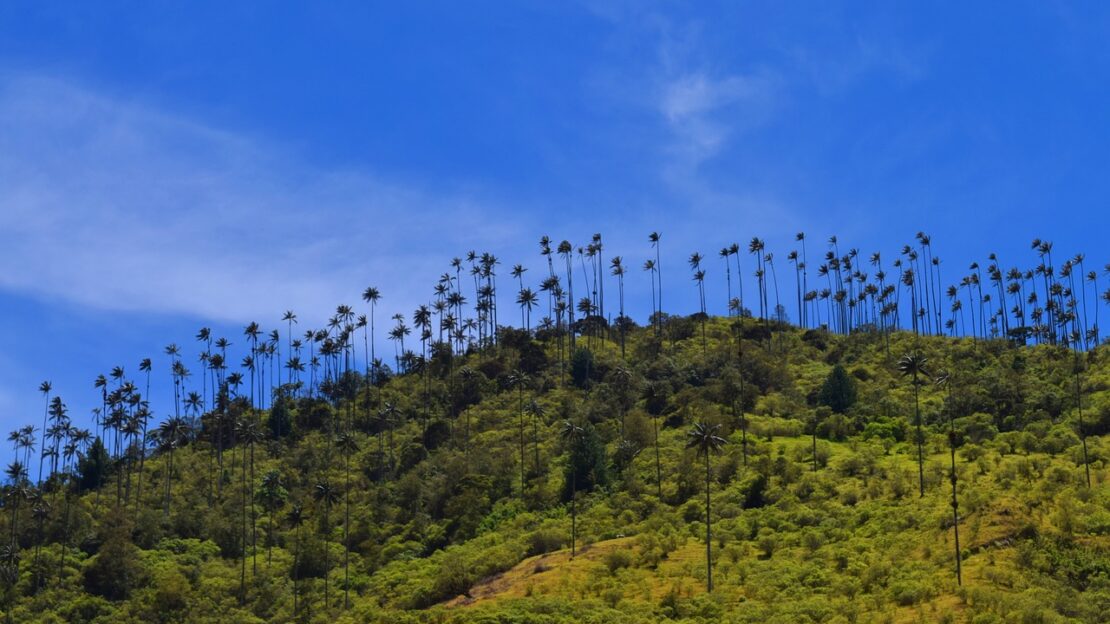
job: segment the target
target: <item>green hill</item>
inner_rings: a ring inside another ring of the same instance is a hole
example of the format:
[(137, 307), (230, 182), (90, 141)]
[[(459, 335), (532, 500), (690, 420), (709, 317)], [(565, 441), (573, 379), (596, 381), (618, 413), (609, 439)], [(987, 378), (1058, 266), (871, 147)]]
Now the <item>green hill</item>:
[[(245, 385), (223, 384), (211, 411), (195, 419), (170, 419), (153, 437), (160, 445), (146, 456), (122, 451), (138, 433), (107, 430), (106, 440), (58, 457), (58, 471), (39, 489), (10, 473), (0, 528), (10, 538), (2, 567), (3, 613), (14, 622), (761, 622), (1100, 622), (1110, 613), (1110, 347), (1078, 354), (1058, 346), (864, 332), (846, 336), (732, 318), (669, 317), (662, 328), (586, 326), (573, 348), (555, 332), (503, 329), (497, 345), (461, 357), (437, 348), (399, 374), (368, 376), (342, 352), (318, 386), (286, 384), (262, 410)], [(687, 447), (696, 422), (724, 440), (718, 451), (702, 455)], [(957, 585), (950, 464), (955, 457), (962, 585)], [(706, 591), (706, 484), (709, 488), (713, 592)], [(917, 392), (903, 358), (916, 352)], [(920, 466), (915, 424), (915, 393), (922, 425)]]

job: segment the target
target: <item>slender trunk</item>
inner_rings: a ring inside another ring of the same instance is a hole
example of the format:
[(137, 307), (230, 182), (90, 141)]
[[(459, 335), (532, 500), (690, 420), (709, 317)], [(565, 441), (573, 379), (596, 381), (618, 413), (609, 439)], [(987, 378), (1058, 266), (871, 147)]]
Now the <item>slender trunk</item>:
[(344, 513), (344, 609), (349, 608), (349, 542), (350, 508), (349, 498), (350, 490), (350, 451), (345, 449), (345, 481), (344, 504), (345, 508)]
[(520, 424), (520, 459), (521, 493), (521, 498), (524, 498), (526, 484), (525, 467), (525, 428), (523, 406), (523, 386), (518, 386), (519, 390), (518, 395), (518, 405)]
[(662, 496), (661, 483), (662, 485), (659, 441), (658, 417), (652, 417), (654, 433), (655, 457), (657, 484), (657, 496), (660, 501), (662, 501)]
[(950, 412), (950, 430), (949, 434), (950, 438), (950, 478), (952, 490), (952, 495), (951, 504), (953, 515), (953, 523), (955, 546), (955, 556), (957, 580), (958, 585), (962, 585), (962, 572), (961, 555), (958, 529), (959, 519), (958, 509), (957, 490), (956, 453), (954, 422), (953, 416)]
[(330, 550), (329, 546), (330, 526), (329, 516), (330, 514), (330, 501), (325, 501), (324, 525), (325, 537), (325, 569), (324, 573), (325, 595), (325, 610), (330, 609), (329, 577), (330, 575)]
[[(252, 578), (257, 578), (257, 532), (256, 511), (253, 496), (250, 496), (250, 515), (252, 542)], [(250, 488), (253, 490), (255, 482), (254, 441), (252, 439), (249, 445), (250, 465)]]
[(915, 410), (915, 417), (919, 471), (919, 483), (920, 497), (924, 496), (923, 448), (923, 438), (921, 417), (919, 405), (919, 394), (918, 377), (915, 370), (913, 380), (914, 388)]
[(710, 468), (709, 453), (706, 451), (705, 458), (706, 480), (706, 532), (707, 574), (707, 585), (709, 593), (713, 592), (712, 571), (711, 546), (711, 526), (710, 503), (711, 499), (710, 484)]
[(1077, 353), (1075, 367), (1075, 383), (1077, 406), (1079, 421), (1079, 431), (1081, 442), (1087, 489), (1091, 488), (1091, 481), (1088, 457), (1088, 452), (1081, 399), (1082, 399), (1081, 391), (1080, 364)]
[(295, 546), (293, 568), (292, 572), (293, 580), (293, 589), (294, 607), (293, 612), (295, 618), (298, 611), (299, 601), (298, 585), (299, 575), (300, 534), (301, 532), (300, 526), (298, 525), (295, 538)]
[(572, 526), (572, 550), (571, 557), (573, 558), (576, 553), (576, 493), (576, 471), (572, 452), (571, 456), (572, 468), (572, 481), (571, 504)]

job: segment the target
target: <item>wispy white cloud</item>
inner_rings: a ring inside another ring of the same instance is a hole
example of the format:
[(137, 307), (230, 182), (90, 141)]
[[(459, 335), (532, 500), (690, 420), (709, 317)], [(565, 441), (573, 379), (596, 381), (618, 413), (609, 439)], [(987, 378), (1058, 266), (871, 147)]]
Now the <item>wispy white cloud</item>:
[(8, 75), (0, 80), (0, 288), (105, 309), (168, 312), (232, 321), (271, 316), (293, 305), (301, 312), (323, 316), (337, 303), (355, 301), (365, 284), (380, 285), (393, 305), (416, 304), (431, 295), (408, 278), (415, 275), (434, 279), (451, 255), (473, 245), (494, 244), (515, 239), (525, 220), (502, 221), (488, 217), (495, 203), (475, 191), (436, 188), (419, 182), (387, 180), (366, 171), (323, 171), (279, 146), (215, 128), (135, 102), (55, 79)]
[(700, 69), (694, 69), (665, 80), (661, 86), (658, 105), (673, 134), (674, 142), (671, 148), (683, 168), (692, 168), (717, 154), (738, 128), (751, 125), (766, 115), (774, 89), (773, 79), (763, 75), (729, 75), (715, 77)]

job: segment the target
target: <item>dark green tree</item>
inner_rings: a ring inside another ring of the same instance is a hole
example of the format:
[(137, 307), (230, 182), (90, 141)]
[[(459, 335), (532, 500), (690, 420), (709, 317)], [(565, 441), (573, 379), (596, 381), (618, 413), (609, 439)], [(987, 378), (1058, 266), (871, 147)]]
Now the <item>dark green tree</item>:
[(578, 347), (573, 353), (571, 359), (571, 378), (573, 383), (578, 387), (584, 389), (588, 389), (590, 385), (590, 378), (593, 373), (594, 367), (594, 358), (592, 352), (588, 349), (584, 347)]
[(828, 375), (824, 382), (818, 395), (818, 403), (828, 407), (835, 413), (843, 414), (856, 403), (857, 395), (855, 382), (841, 365), (837, 364)]

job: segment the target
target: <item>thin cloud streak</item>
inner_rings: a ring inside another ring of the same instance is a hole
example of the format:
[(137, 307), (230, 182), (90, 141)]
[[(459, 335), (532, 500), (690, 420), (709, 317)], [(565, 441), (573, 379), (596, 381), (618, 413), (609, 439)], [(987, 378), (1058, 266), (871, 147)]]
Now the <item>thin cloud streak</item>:
[[(380, 284), (395, 305), (427, 299), (403, 274), (435, 276), (448, 259), (441, 250), (514, 239), (520, 223), (496, 222), (490, 202), (465, 192), (434, 192), (357, 171), (320, 171), (272, 146), (56, 80), (22, 76), (0, 80), (0, 210), (0, 287), (38, 297), (55, 298), (101, 309), (177, 313), (230, 322), (268, 316), (293, 305), (321, 317), (338, 302), (355, 300), (366, 283)], [(411, 237), (411, 231), (429, 232), (431, 236)]]

